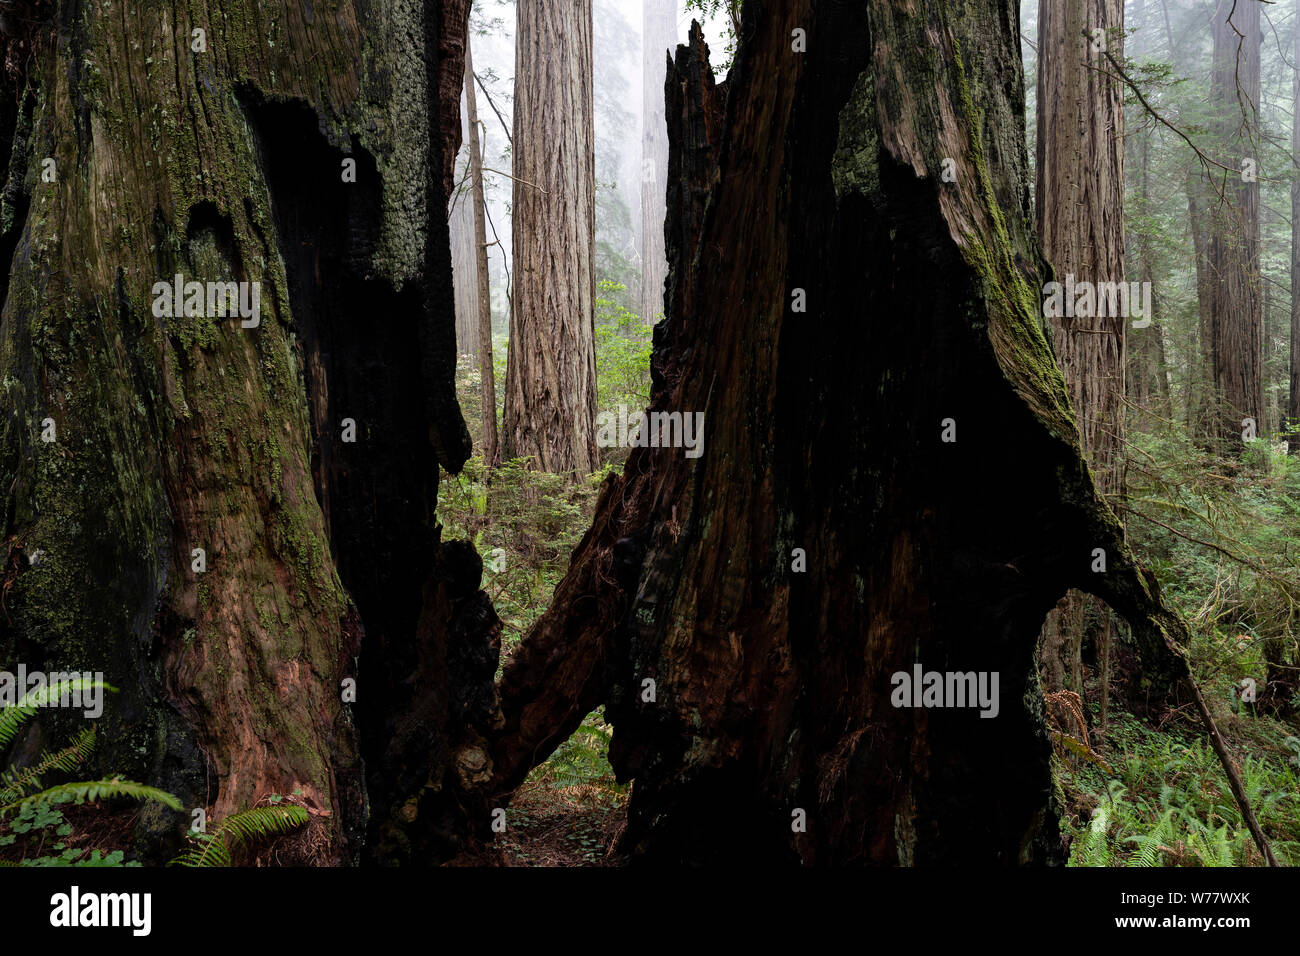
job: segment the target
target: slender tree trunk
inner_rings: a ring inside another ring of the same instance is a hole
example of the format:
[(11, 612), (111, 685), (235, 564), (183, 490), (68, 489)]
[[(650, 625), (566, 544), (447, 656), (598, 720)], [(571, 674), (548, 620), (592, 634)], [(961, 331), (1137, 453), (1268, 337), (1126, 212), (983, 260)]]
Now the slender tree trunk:
[(1211, 103), (1217, 112), (1218, 160), (1232, 172), (1214, 177), (1224, 192), (1212, 200), (1207, 258), (1209, 287), (1209, 357), (1213, 376), (1216, 446), (1227, 452), (1242, 449), (1246, 420), (1253, 420), (1257, 433), (1263, 429), (1262, 324), (1259, 243), (1259, 136), (1258, 113), (1260, 90), (1260, 3), (1219, 0), (1213, 19), (1214, 55), (1211, 83)]
[[(1103, 288), (1125, 283), (1123, 209), (1124, 163), (1124, 121), (1122, 87), (1109, 77), (1107, 53), (1123, 61), (1123, 0), (1056, 0), (1039, 6), (1039, 30), (1036, 219), (1045, 255), (1068, 290), (1078, 283)], [(1100, 493), (1119, 497), (1123, 490), (1125, 316), (1118, 298), (1109, 301), (1099, 293), (1090, 307), (1082, 302), (1053, 318), (1055, 352), (1079, 419), (1084, 452)], [(1079, 592), (1064, 598), (1044, 624), (1042, 652), (1050, 691), (1063, 689), (1052, 681), (1057, 673), (1069, 673), (1071, 691), (1084, 695), (1081, 652), (1089, 604)], [(1098, 646), (1099, 665), (1105, 670), (1104, 649)]]
[(456, 175), (457, 185), (451, 200), (449, 227), (455, 300), (457, 353), (461, 356), (475, 352), (477, 340), (478, 289), (476, 273), (475, 237), (472, 188), (469, 181), (470, 173), (469, 153), (467, 149), (461, 152), (466, 157), (463, 164), (458, 162)]
[(672, 52), (676, 39), (676, 0), (645, 0), (643, 7), (643, 114), (641, 199), (642, 320), (648, 324), (653, 323), (664, 310), (664, 286), (668, 270), (664, 238), (667, 155), (668, 147), (664, 103), (665, 66), (671, 67)]
[(481, 377), (481, 399), (482, 443), (485, 464), (491, 466), (499, 461), (489, 279), (482, 161), (471, 44), (467, 37), (465, 48), (465, 82), (473, 213), (474, 267), (477, 289), (474, 337), (477, 341), (478, 359)]
[[(1277, 350), (1277, 343), (1281, 337), (1281, 330), (1274, 313), (1272, 285), (1261, 275), (1263, 344), (1262, 369), (1266, 371)], [(1265, 397), (1264, 416), (1260, 422), (1260, 435), (1271, 436), (1279, 433), (1282, 425), (1282, 418), (1278, 392), (1270, 389)], [(1261, 231), (1266, 233), (1271, 223), (1266, 210), (1261, 222)]]
[(1290, 450), (1294, 453), (1300, 450), (1300, 0), (1297, 0), (1294, 46), (1295, 64), (1293, 82), (1292, 181), (1291, 186), (1292, 240), (1290, 274), (1291, 290), (1290, 367), (1289, 415), (1292, 432), (1289, 437)]
[[(669, 107), (672, 193), (669, 217), (669, 314), (656, 330), (652, 409), (706, 414), (702, 455), (688, 459), (679, 448), (634, 448), (622, 476), (610, 481), (554, 603), (525, 640), (501, 682), (506, 731), (495, 749), (494, 788), (506, 793), (602, 698), (616, 729), (610, 757), (621, 778), (635, 778), (623, 847), (643, 860), (826, 863), (1041, 862), (1060, 859), (1047, 737), (1036, 683), (1035, 646), (1045, 613), (1071, 586), (1094, 590), (1129, 619), (1157, 695), (1187, 674), (1184, 625), (1160, 601), (1152, 576), (1139, 570), (1084, 464), (1067, 391), (1043, 333), (1024, 136), (1018, 24), (1010, 7), (995, 0), (854, 4), (746, 1), (744, 33), (721, 109), (697, 28), (678, 54)], [(999, 716), (983, 720), (971, 709), (900, 706), (895, 692), (914, 669), (999, 674)], [(793, 29), (806, 30), (809, 53), (792, 52)], [(1105, 573), (1092, 572), (1097, 547), (1107, 554)], [(887, 61), (891, 82), (876, 83), (875, 70)], [(999, 463), (1022, 463), (1013, 479)]]
[(597, 469), (594, 328), (594, 219), (595, 213), (593, 65), (591, 0), (526, 0), (518, 5), (513, 146), (513, 234), (514, 292), (507, 368), (502, 450), (503, 458), (531, 458), (533, 466), (549, 472), (585, 475)]
[(1212, 285), (1205, 223), (1209, 208), (1205, 181), (1200, 172), (1189, 168), (1186, 179), (1189, 227), (1191, 233), (1196, 270), (1197, 308), (1197, 324), (1189, 333), (1188, 353), (1189, 359), (1189, 376), (1186, 421), (1189, 432), (1200, 443), (1208, 447), (1215, 432), (1216, 422), (1214, 415), (1214, 377), (1211, 358), (1211, 309)]
[[(1150, 334), (1135, 334), (1132, 346), (1128, 351), (1129, 359), (1128, 389), (1131, 400), (1144, 413), (1150, 409), (1163, 418), (1172, 417), (1171, 395), (1162, 317), (1160, 292), (1155, 283), (1157, 269), (1154, 251), (1150, 236), (1143, 234), (1137, 237), (1136, 257), (1140, 261), (1142, 281), (1151, 287), (1153, 325), (1147, 330)], [(1149, 218), (1151, 201), (1150, 182), (1150, 157), (1151, 131), (1147, 130), (1140, 134), (1140, 199), (1143, 216)]]

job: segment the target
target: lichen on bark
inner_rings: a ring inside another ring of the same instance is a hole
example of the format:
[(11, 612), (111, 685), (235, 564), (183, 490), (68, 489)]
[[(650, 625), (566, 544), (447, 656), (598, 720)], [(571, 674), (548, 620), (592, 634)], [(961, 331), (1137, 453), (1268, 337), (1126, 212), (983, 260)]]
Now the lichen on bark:
[[(340, 698), (340, 679), (354, 675), (364, 628), (324, 517), (329, 497), (313, 467), (323, 446), (382, 461), (388, 450), (332, 442), (338, 422), (324, 422), (304, 364), (302, 336), (315, 317), (293, 312), (303, 264), (282, 243), (282, 224), (315, 198), (270, 182), (269, 167), (284, 160), (258, 126), (256, 111), (274, 103), (311, 118), (321, 140), (293, 155), (305, 182), (341, 181), (341, 156), (364, 157), (369, 208), (348, 208), (375, 236), (353, 266), (415, 310), (386, 319), (410, 329), (398, 361), (408, 363), (421, 392), (411, 396), (422, 441), (437, 450), (420, 517), (436, 559), (436, 462), (455, 470), (469, 452), (449, 372), (450, 299), (443, 301), (445, 226), (427, 212), (446, 205), (445, 130), (458, 127), (447, 78), (458, 78), (468, 3), (332, 1), (304, 5), (232, 0), (214, 8), (198, 2), (61, 3), (53, 38), (19, 83), (31, 101), (31, 134), (16, 137), (4, 197), (31, 203), (18, 231), (0, 327), (0, 371), (5, 403), (0, 462), (11, 572), (0, 629), (0, 660), (101, 671), (123, 691), (110, 705), (98, 759), (104, 768), (157, 782), (219, 818), (274, 793), (295, 793), (316, 810), (328, 840), (320, 861), (356, 860), (368, 814), (354, 716)], [(178, 273), (188, 279), (261, 283), (261, 324), (245, 329), (237, 318), (155, 317), (152, 287)], [(188, 815), (153, 824), (175, 837), (188, 825)], [(40, 442), (40, 421), (55, 419), (58, 441)], [(56, 159), (57, 182), (39, 179), (45, 156)], [(190, 570), (195, 547), (206, 552), (206, 571)], [(314, 380), (316, 394), (328, 393), (328, 371)], [(430, 647), (445, 648), (447, 635), (426, 634)], [(419, 609), (423, 580), (406, 599)], [(449, 817), (450, 832), (469, 827)]]

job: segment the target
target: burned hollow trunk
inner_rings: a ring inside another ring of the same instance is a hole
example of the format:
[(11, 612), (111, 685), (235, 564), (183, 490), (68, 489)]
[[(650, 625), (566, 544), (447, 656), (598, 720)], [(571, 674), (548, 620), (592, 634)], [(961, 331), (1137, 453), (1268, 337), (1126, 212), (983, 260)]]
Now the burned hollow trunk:
[[(503, 798), (602, 698), (616, 729), (610, 759), (619, 775), (636, 779), (623, 846), (637, 860), (669, 862), (1024, 863), (1059, 860), (1047, 739), (1033, 661), (1043, 616), (1070, 586), (1096, 593), (1129, 619), (1144, 656), (1145, 679), (1161, 693), (1188, 672), (1177, 643), (1186, 633), (1125, 546), (1118, 522), (1098, 497), (1080, 452), (1077, 428), (1042, 325), (1023, 133), (1023, 86), (1013, 12), (998, 2), (785, 6), (751, 3), (721, 109), (697, 28), (668, 81), (670, 151), (668, 316), (655, 337), (653, 411), (706, 416), (698, 457), (681, 447), (635, 448), (621, 477), (610, 482), (552, 606), (527, 637), (500, 684), (507, 732), (496, 742), (494, 788)], [(898, 678), (918, 668), (999, 679), (986, 708), (897, 706)]]

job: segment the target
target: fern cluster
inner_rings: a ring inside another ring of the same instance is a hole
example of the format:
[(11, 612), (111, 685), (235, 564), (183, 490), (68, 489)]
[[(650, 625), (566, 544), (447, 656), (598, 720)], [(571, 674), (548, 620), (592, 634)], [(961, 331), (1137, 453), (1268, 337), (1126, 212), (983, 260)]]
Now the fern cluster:
[[(1258, 862), (1256, 850), (1210, 748), (1201, 740), (1188, 748), (1166, 738), (1141, 755), (1130, 755), (1119, 768), (1120, 779), (1111, 779), (1087, 826), (1076, 832), (1069, 863), (1076, 866), (1237, 866)], [(1247, 756), (1240, 769), (1250, 803), (1266, 831), (1276, 834), (1295, 833), (1300, 825), (1300, 778), (1286, 765)], [(1300, 841), (1273, 839), (1273, 849), (1283, 864), (1300, 863)]]
[[(157, 800), (176, 810), (182, 809), (179, 800), (165, 791), (116, 777), (96, 781), (69, 783), (43, 788), (42, 778), (52, 772), (70, 773), (84, 763), (93, 751), (95, 737), (93, 728), (80, 733), (70, 745), (56, 752), (43, 755), (34, 765), (21, 769), (7, 768), (0, 772), (0, 820), (29, 804), (40, 803), (55, 804), (71, 802), (78, 804), (117, 797)], [(79, 678), (58, 683), (27, 694), (16, 705), (0, 708), (0, 747), (8, 745), (24, 722), (50, 701), (64, 694), (96, 687), (112, 692), (117, 690), (104, 682)]]
[[(92, 781), (68, 782), (45, 786), (44, 779), (51, 774), (70, 774), (83, 765), (93, 753), (96, 732), (92, 728), (80, 732), (65, 748), (42, 755), (33, 765), (22, 768), (8, 767), (0, 770), (0, 822), (9, 821), (10, 835), (0, 837), (0, 846), (12, 845), (19, 835), (52, 830), (56, 841), (52, 847), (59, 855), (23, 859), (19, 865), (36, 866), (53, 865), (100, 866), (120, 865), (124, 856), (120, 849), (105, 855), (97, 849), (86, 856), (85, 851), (57, 840), (72, 833), (57, 806), (68, 803), (79, 804), (118, 797), (157, 801), (175, 810), (181, 810), (180, 801), (173, 795), (159, 789), (117, 777)], [(99, 687), (111, 692), (116, 689), (100, 681), (78, 678), (57, 683), (27, 694), (16, 705), (0, 708), (0, 748), (7, 747), (25, 722), (41, 708), (65, 693)]]
[(40, 708), (48, 706), (53, 701), (61, 699), (65, 695), (72, 696), (93, 688), (99, 688), (111, 692), (116, 692), (116, 688), (104, 682), (88, 678), (76, 678), (59, 682), (28, 692), (15, 705), (0, 707), (0, 748), (7, 747), (25, 721), (36, 714)]

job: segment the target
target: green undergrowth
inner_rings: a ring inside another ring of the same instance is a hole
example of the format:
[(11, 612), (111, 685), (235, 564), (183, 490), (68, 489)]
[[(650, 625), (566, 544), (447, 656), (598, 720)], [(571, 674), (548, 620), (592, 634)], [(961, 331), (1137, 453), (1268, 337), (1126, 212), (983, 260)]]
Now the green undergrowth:
[(485, 469), (481, 455), (473, 456), (459, 475), (442, 474), (439, 485), (439, 515), (446, 538), (473, 542), (484, 562), (483, 586), (502, 621), (502, 665), (550, 603), (554, 590), (568, 568), (571, 554), (589, 527), (600, 485), (609, 469), (596, 473), (580, 484), (572, 484), (564, 477), (531, 471), (519, 460), (508, 461), (493, 469)]
[[(602, 468), (578, 482), (529, 469), (525, 461), (509, 460), (489, 469), (482, 458), (481, 374), (472, 356), (462, 354), (457, 371), (457, 396), (476, 451), (458, 475), (440, 474), (438, 510), (444, 538), (472, 541), (484, 562), (483, 586), (502, 621), (502, 655), (497, 677), (520, 642), (549, 605), (576, 548), (590, 527), (602, 483), (625, 463), (628, 448), (601, 449)], [(632, 299), (624, 283), (601, 279), (594, 304), (598, 412), (617, 412), (620, 405), (635, 413), (645, 408), (649, 402), (652, 328), (631, 308)], [(616, 784), (606, 756), (611, 730), (597, 709), (524, 784), (533, 792), (582, 793), (584, 799), (617, 806), (626, 798), (626, 788)], [(498, 429), (505, 389), (507, 340), (498, 335), (493, 342)]]
[[(68, 814), (102, 804), (152, 800), (180, 812), (182, 803), (170, 793), (116, 776), (86, 781), (68, 780), (92, 757), (97, 737), (93, 726), (77, 734), (65, 747), (44, 751), (32, 761), (22, 764), (15, 762), (0, 769), (0, 865), (30, 867), (92, 867), (139, 865), (125, 860), (125, 850), (92, 844), (93, 839), (124, 838), (122, 833), (94, 834), (89, 826), (78, 828)], [(13, 705), (0, 707), (0, 753), (16, 740), (25, 723), (35, 717), (42, 708), (56, 705), (73, 694), (94, 691), (113, 693), (117, 689), (99, 680), (75, 678), (29, 691)], [(89, 819), (85, 813), (77, 813), (79, 821)]]
[[(1109, 729), (1105, 758), (1110, 772), (1092, 763), (1062, 770), (1062, 783), (1071, 811), (1066, 818), (1072, 839), (1070, 864), (1077, 866), (1260, 866), (1264, 862), (1244, 822), (1217, 757), (1207, 739), (1193, 726), (1157, 731), (1124, 714)], [(1236, 737), (1221, 725), (1230, 746), (1241, 755), (1237, 765), (1250, 804), (1282, 865), (1300, 865), (1300, 739), (1292, 737), (1296, 750), (1266, 747), (1262, 742), (1272, 735), (1286, 741), (1282, 727), (1257, 728), (1255, 738)]]
[[(1197, 446), (1176, 423), (1158, 420), (1150, 432), (1129, 431), (1127, 496), (1113, 502), (1126, 520), (1130, 542), (1141, 561), (1154, 569), (1164, 594), (1188, 621), (1191, 635), (1189, 654), (1199, 688), (1236, 763), (1250, 803), (1280, 863), (1300, 866), (1300, 694), (1296, 694), (1298, 613), (1300, 609), (1300, 554), (1293, 542), (1300, 519), (1300, 465), (1275, 437), (1250, 443), (1239, 456), (1212, 455)], [(1057, 761), (1071, 839), (1070, 864), (1086, 866), (1257, 866), (1265, 863), (1243, 820), (1223, 770), (1191, 705), (1177, 708), (1154, 727), (1122, 711), (1119, 693), (1112, 694), (1109, 727), (1100, 732), (1100, 689), (1093, 670), (1085, 692), (1094, 760), (1070, 754)]]

